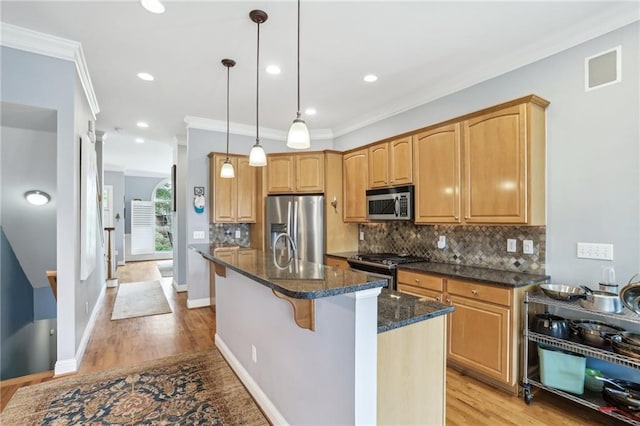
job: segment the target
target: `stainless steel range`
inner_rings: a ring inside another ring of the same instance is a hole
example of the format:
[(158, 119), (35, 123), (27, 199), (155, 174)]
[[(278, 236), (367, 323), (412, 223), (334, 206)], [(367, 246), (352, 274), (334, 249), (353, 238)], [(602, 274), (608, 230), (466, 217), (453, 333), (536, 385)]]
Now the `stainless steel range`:
[(388, 282), (388, 288), (395, 291), (397, 290), (396, 280), (397, 276), (397, 266), (401, 264), (430, 261), (428, 258), (408, 255), (400, 255), (392, 253), (360, 253), (347, 259), (351, 269), (366, 273), (369, 275), (378, 279), (386, 279)]

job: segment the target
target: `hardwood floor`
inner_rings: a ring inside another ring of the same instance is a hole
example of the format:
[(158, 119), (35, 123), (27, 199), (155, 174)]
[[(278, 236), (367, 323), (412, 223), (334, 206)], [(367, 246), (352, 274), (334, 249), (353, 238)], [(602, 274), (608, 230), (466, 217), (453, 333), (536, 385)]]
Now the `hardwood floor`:
[[(113, 288), (107, 290), (92, 336), (88, 345), (78, 374), (82, 374), (115, 367), (133, 366), (151, 360), (185, 352), (205, 350), (214, 346), (215, 316), (212, 308), (186, 309), (187, 293), (175, 293), (168, 277), (162, 281), (164, 291), (174, 313), (114, 321), (110, 319), (116, 292)], [(615, 425), (620, 423), (605, 415), (543, 391), (536, 393), (530, 406), (522, 400), (495, 389), (449, 368), (447, 375), (447, 425), (453, 426), (464, 425), (552, 425), (556, 426), (601, 425)], [(130, 282), (162, 279), (154, 262), (131, 262), (118, 269), (120, 286)], [(4, 409), (9, 397), (20, 387), (53, 379), (45, 373), (41, 375), (29, 376), (22, 381), (18, 378), (2, 383), (2, 399), (0, 409)]]

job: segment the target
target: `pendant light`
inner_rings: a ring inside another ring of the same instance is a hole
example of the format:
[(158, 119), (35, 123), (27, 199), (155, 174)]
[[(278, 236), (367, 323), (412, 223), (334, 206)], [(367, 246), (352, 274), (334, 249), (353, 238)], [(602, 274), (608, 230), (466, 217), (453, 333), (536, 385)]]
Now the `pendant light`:
[(257, 63), (256, 86), (256, 142), (250, 151), (249, 160), (249, 166), (259, 167), (266, 166), (267, 162), (266, 155), (260, 143), (259, 134), (259, 54), (260, 32), (260, 24), (264, 23), (269, 18), (266, 12), (259, 10), (252, 10), (249, 15), (252, 21), (257, 24)]
[(230, 68), (235, 66), (236, 62), (231, 59), (223, 59), (222, 63), (227, 69), (227, 97), (226, 101), (227, 117), (226, 147), (226, 159), (223, 164), (221, 170), (220, 174), (221, 178), (234, 178), (235, 176), (234, 169), (232, 164), (229, 159), (229, 84)]
[(297, 41), (297, 109), (296, 118), (290, 128), (287, 139), (287, 147), (297, 149), (305, 149), (310, 147), (310, 138), (308, 130), (304, 120), (301, 119), (300, 104), (300, 0), (298, 0), (298, 18)]

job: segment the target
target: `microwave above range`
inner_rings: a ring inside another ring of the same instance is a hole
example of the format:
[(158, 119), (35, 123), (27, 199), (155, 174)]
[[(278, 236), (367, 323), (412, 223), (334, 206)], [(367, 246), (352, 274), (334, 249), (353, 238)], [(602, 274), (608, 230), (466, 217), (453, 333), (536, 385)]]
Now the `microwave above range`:
[(375, 189), (366, 191), (367, 213), (367, 219), (372, 220), (413, 220), (414, 216), (414, 185)]

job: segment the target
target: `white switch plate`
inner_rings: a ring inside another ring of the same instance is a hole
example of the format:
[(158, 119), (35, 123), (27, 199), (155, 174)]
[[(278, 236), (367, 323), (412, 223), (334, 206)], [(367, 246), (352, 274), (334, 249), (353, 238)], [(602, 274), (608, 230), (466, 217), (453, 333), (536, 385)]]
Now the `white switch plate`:
[(362, 231), (359, 231), (359, 237), (360, 241), (364, 241), (364, 231), (360, 230)]
[(438, 242), (437, 243), (437, 247), (440, 249), (444, 249), (446, 246), (446, 236), (439, 236)]
[(237, 239), (241, 237), (241, 232), (239, 229), (235, 231), (235, 238), (237, 238)]
[(257, 350), (255, 346), (253, 345), (251, 345), (252, 351), (252, 361), (255, 363), (257, 363)]
[(523, 254), (534, 254), (533, 240), (523, 240)]
[(516, 252), (517, 248), (517, 240), (515, 239), (507, 239), (507, 252)]
[(203, 239), (205, 238), (205, 234), (204, 231), (194, 231), (193, 234), (193, 238), (194, 240)]
[(590, 259), (607, 260), (613, 260), (613, 244), (587, 243), (577, 242), (577, 257), (580, 258)]

